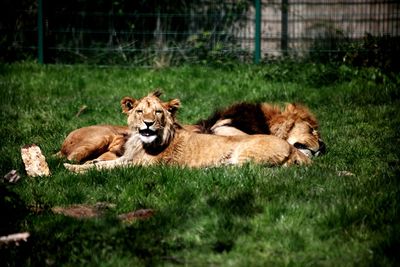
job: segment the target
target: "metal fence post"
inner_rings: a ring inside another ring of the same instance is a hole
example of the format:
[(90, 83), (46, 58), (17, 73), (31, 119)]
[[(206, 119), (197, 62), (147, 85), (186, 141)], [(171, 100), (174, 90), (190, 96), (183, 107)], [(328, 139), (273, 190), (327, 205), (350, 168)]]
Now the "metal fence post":
[(43, 0), (38, 0), (38, 60), (39, 64), (43, 64), (44, 62), (44, 35), (43, 16)]
[(284, 56), (286, 56), (288, 53), (288, 11), (289, 7), (288, 0), (282, 0), (281, 12), (281, 18), (282, 22), (281, 29), (281, 49)]
[(255, 42), (254, 59), (254, 63), (257, 64), (260, 62), (261, 56), (261, 0), (255, 0)]

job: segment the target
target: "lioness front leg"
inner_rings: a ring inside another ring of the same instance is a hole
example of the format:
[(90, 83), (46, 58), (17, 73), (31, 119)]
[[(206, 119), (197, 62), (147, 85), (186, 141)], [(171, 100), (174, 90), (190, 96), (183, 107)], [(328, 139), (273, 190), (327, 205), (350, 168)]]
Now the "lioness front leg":
[(293, 146), (291, 146), (291, 148), (290, 153), (286, 162), (284, 165), (285, 166), (294, 164), (303, 165), (311, 164), (311, 162), (312, 162), (310, 158), (299, 150)]
[(108, 161), (99, 161), (93, 160), (95, 161), (88, 162), (82, 165), (74, 164), (64, 163), (64, 167), (70, 171), (73, 172), (78, 173), (82, 173), (86, 172), (91, 169), (95, 169), (99, 170), (106, 169), (111, 169), (122, 166), (128, 166), (132, 164), (132, 163), (128, 161), (123, 158), (119, 158), (114, 160)]

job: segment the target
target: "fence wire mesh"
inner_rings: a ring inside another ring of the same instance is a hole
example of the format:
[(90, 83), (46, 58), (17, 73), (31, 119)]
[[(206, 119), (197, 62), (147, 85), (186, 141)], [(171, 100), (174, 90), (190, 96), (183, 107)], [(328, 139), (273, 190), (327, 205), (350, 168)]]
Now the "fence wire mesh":
[[(8, 2), (2, 11), (0, 29), (2, 36), (0, 40), (1, 58), (8, 61), (37, 57), (38, 53), (42, 50), (45, 62), (67, 63), (117, 64), (140, 65), (168, 65), (190, 62), (237, 60), (251, 63), (258, 49), (262, 61), (284, 56), (297, 57), (316, 57), (320, 59), (332, 59), (345, 60), (351, 51), (357, 49), (368, 53), (372, 53), (378, 39), (383, 43), (399, 43), (400, 2), (396, 0), (379, 1), (375, 0), (352, 0), (348, 1), (328, 0), (305, 0), (207, 1), (203, 0), (191, 1), (129, 1), (125, 0), (111, 1), (78, 0), (70, 1), (28, 1)], [(260, 17), (256, 19), (256, 9), (259, 5)], [(41, 24), (43, 28), (43, 35), (38, 34)], [(257, 24), (260, 28), (260, 35), (255, 31)], [(43, 16), (38, 18), (41, 9)]]

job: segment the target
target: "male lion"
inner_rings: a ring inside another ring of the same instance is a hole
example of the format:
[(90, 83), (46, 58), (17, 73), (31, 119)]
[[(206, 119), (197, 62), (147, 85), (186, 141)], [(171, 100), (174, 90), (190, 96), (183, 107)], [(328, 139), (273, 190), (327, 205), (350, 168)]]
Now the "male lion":
[(110, 169), (118, 166), (139, 165), (167, 164), (191, 167), (199, 167), (218, 166), (230, 164), (239, 165), (249, 161), (270, 165), (309, 164), (311, 160), (296, 148), (280, 138), (272, 135), (255, 135), (221, 136), (206, 134), (202, 134), (187, 130), (180, 126), (175, 117), (176, 112), (180, 106), (180, 102), (177, 98), (164, 103), (159, 99), (157, 91), (137, 100), (129, 97), (123, 98), (121, 102), (123, 109), (128, 115), (128, 126), (131, 131), (130, 137), (125, 145), (125, 151), (123, 156), (114, 160), (106, 161), (93, 161), (82, 165), (64, 164), (67, 169), (74, 172), (83, 172), (94, 167), (98, 169)]
[[(185, 125), (182, 127), (195, 132), (229, 136), (234, 135), (257, 134), (267, 134), (274, 135), (289, 142), (309, 157), (319, 155), (325, 151), (325, 146), (321, 139), (318, 129), (318, 123), (314, 115), (304, 106), (297, 104), (287, 104), (284, 110), (277, 106), (274, 106), (267, 103), (238, 103), (227, 108), (216, 112), (206, 120), (202, 120), (194, 125)], [(68, 160), (73, 160), (81, 163), (91, 159), (108, 160), (115, 159), (121, 156), (124, 151), (124, 145), (130, 132), (127, 126), (101, 125), (95, 125), (77, 129), (70, 133), (62, 144), (62, 148), (58, 155), (62, 156), (66, 156)], [(132, 107), (128, 102), (123, 108), (123, 112), (127, 114)], [(158, 97), (162, 94), (158, 91), (153, 93)]]
[(322, 140), (318, 128), (318, 123), (314, 115), (305, 107), (299, 104), (287, 104), (284, 110), (277, 106), (271, 105), (267, 103), (238, 103), (227, 108), (216, 112), (206, 120), (199, 121), (196, 125), (198, 131), (204, 133), (209, 133), (228, 136), (233, 135), (256, 134), (271, 134), (287, 141), (309, 157), (313, 156), (317, 156), (325, 152), (325, 145)]

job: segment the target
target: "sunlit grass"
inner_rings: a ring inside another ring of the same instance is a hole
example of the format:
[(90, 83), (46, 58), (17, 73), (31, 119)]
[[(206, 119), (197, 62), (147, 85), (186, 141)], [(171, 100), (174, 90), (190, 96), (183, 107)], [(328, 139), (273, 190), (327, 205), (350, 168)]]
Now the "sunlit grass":
[[(6, 265), (133, 266), (141, 265), (234, 266), (319, 266), (396, 265), (399, 261), (397, 250), (399, 246), (399, 136), (400, 122), (399, 79), (395, 76), (387, 76), (375, 69), (357, 69), (310, 64), (281, 64), (257, 66), (223, 66), (219, 67), (185, 66), (158, 70), (119, 68), (101, 68), (81, 66), (40, 66), (30, 63), (1, 65), (0, 80), (1, 125), (0, 168), (2, 176), (12, 169), (17, 169), (23, 180), (12, 186), (2, 184), (2, 215), (1, 234), (27, 230), (32, 234), (28, 242), (16, 247), (0, 247), (1, 259)], [(63, 161), (52, 157), (70, 131), (79, 127), (100, 123), (126, 124), (118, 102), (125, 96), (141, 97), (157, 87), (163, 88), (165, 99), (180, 98), (183, 105), (177, 116), (182, 123), (192, 123), (211, 114), (214, 109), (240, 101), (303, 102), (319, 117), (323, 137), (329, 151), (308, 167), (268, 168), (251, 164), (241, 167), (194, 169), (164, 166), (127, 168), (108, 171), (93, 171), (82, 175), (70, 174), (62, 166)], [(29, 178), (25, 176), (20, 151), (22, 145), (35, 143), (41, 147), (49, 163), (52, 176), (45, 178)], [(115, 205), (101, 218), (80, 220), (53, 214), (50, 207), (107, 202)], [(155, 210), (154, 217), (127, 225), (116, 219), (116, 215), (144, 208)], [(83, 105), (87, 107), (80, 115), (75, 116)], [(33, 212), (31, 207), (40, 207), (41, 213)]]

